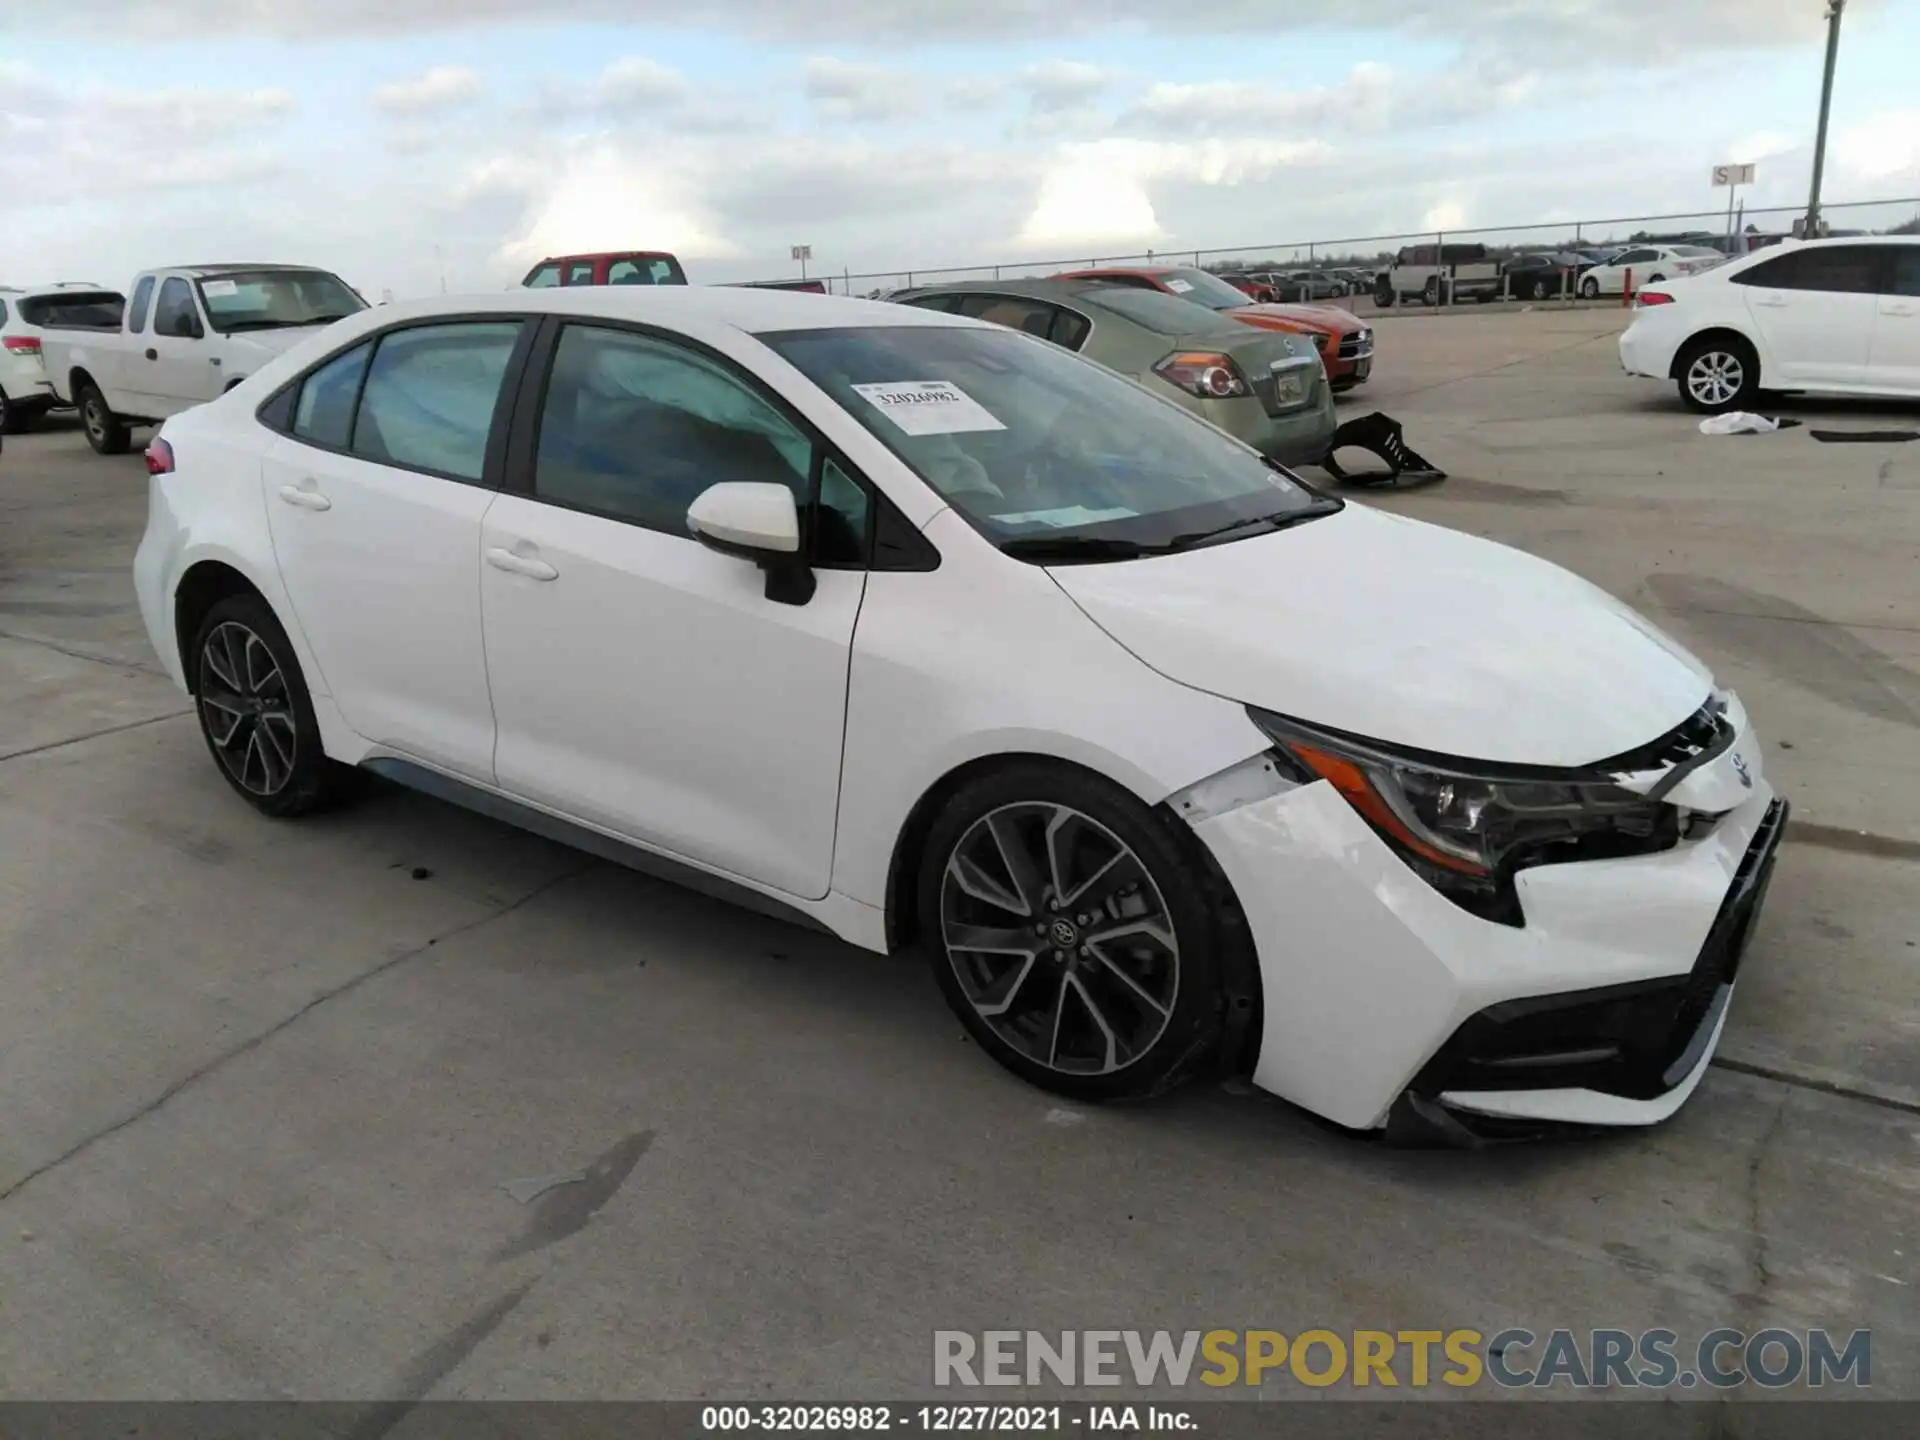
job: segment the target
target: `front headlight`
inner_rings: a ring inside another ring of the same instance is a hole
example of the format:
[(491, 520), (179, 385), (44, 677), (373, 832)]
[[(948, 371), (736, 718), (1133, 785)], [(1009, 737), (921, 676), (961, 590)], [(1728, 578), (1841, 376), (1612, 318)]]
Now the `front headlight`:
[(1671, 847), (1679, 838), (1679, 814), (1673, 807), (1622, 788), (1603, 776), (1416, 756), (1250, 708), (1251, 719), (1276, 742), (1276, 753), (1301, 782), (1326, 779), (1414, 870), (1452, 900), (1482, 917), (1512, 924), (1522, 923), (1511, 875), (1531, 865), (1641, 853)]

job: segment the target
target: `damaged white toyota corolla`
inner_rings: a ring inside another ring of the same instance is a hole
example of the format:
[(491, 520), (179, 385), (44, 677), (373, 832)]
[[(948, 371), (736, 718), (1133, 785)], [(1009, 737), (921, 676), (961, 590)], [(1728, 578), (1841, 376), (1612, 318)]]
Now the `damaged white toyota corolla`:
[[(920, 946), (970, 1034), (1018, 1076), (1081, 1099), (1147, 1094), (1226, 1067), (1344, 1127), (1455, 1137), (1658, 1122), (1679, 1108), (1706, 1069), (1785, 822), (1742, 707), (1694, 658), (1628, 609), (1564, 571), (1508, 548), (1325, 497), (1154, 392), (1024, 333), (922, 310), (748, 289), (613, 289), (396, 304), (343, 320), (215, 402), (170, 419), (148, 453), (152, 503), (135, 579), (154, 647), (195, 702), (213, 759), (236, 791), (268, 815), (293, 816), (326, 801), (342, 767), (359, 767), (881, 950)], [(1262, 376), (1203, 376), (1266, 399)]]

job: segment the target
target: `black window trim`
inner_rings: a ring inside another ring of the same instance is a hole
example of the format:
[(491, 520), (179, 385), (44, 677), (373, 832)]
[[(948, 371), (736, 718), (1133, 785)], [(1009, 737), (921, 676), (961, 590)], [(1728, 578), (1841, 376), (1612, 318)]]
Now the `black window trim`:
[[(351, 338), (279, 387), (254, 410), (257, 421), (280, 436), (308, 448), (392, 470), (424, 476), (492, 491), (502, 491), (509, 433), (508, 420), (538, 334), (542, 330), (543, 316), (522, 311), (488, 311), (416, 317), (392, 323)], [(379, 346), (389, 335), (417, 329), (442, 328), (450, 325), (516, 323), (521, 327), (502, 377), (484, 453), (482, 476), (477, 478), (387, 459), (375, 459), (350, 448), (366, 386), (374, 367)], [(361, 375), (348, 420), (348, 446), (327, 445), (292, 432), (300, 390), (316, 372), (369, 343), (373, 348)]]
[[(562, 332), (567, 325), (627, 332), (690, 352), (711, 362), (763, 401), (810, 442), (807, 506), (817, 511), (824, 467), (829, 458), (868, 497), (863, 561), (820, 561), (812, 557), (815, 537), (810, 527), (802, 542), (808, 565), (816, 569), (842, 571), (930, 571), (939, 567), (939, 553), (857, 465), (773, 387), (730, 356), (688, 334), (623, 318), (569, 313), (544, 315), (517, 380), (518, 391), (507, 419), (501, 491), (548, 506), (699, 544), (699, 539), (646, 525), (630, 517), (537, 494), (534, 481), (540, 427)], [(912, 552), (916, 545), (902, 541), (905, 534), (913, 535), (918, 550), (893, 563), (876, 564), (881, 526), (891, 530), (895, 542)]]

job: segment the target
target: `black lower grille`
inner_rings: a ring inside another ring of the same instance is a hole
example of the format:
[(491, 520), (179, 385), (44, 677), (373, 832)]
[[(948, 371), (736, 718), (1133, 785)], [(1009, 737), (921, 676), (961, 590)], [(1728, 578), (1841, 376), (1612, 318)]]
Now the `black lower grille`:
[(1504, 1002), (1468, 1018), (1408, 1087), (1414, 1095), (1435, 1099), (1444, 1092), (1584, 1088), (1635, 1100), (1653, 1099), (1672, 1089), (1694, 1068), (1724, 1008), (1768, 885), (1789, 807), (1778, 799), (1769, 808), (1741, 862), (1692, 970), (1684, 976)]

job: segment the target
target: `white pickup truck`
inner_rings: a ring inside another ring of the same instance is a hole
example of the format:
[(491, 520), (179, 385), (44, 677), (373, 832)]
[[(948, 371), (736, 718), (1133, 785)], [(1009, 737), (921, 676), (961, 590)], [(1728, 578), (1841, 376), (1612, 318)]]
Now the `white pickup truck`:
[(270, 265), (209, 265), (159, 269), (140, 274), (130, 288), (121, 328), (117, 332), (42, 338), (43, 362), (57, 402), (78, 408), (91, 447), (100, 454), (122, 454), (130, 447), (132, 426), (158, 423), (183, 410), (215, 398), (317, 329), (368, 307), (364, 299), (334, 273), (307, 267)]
[(1483, 303), (1499, 298), (1502, 291), (1502, 267), (1481, 243), (1414, 245), (1400, 249), (1391, 268), (1379, 272), (1375, 281), (1375, 303), (1385, 307), (1417, 298), (1431, 305), (1471, 298)]

